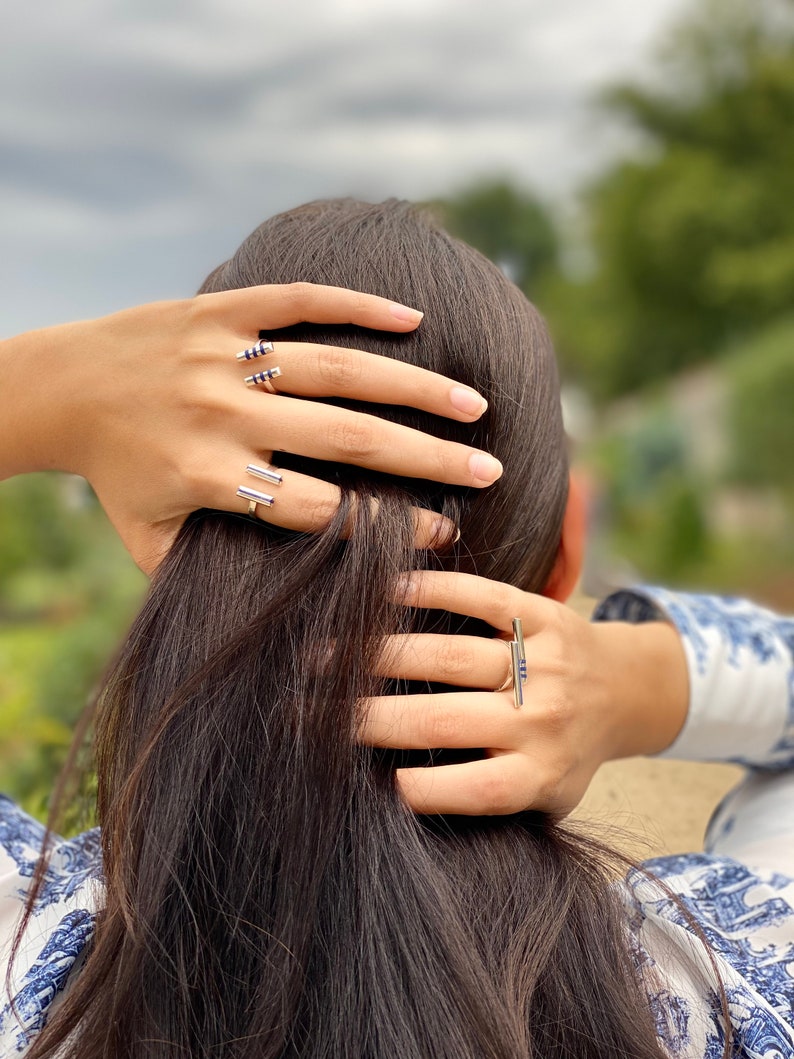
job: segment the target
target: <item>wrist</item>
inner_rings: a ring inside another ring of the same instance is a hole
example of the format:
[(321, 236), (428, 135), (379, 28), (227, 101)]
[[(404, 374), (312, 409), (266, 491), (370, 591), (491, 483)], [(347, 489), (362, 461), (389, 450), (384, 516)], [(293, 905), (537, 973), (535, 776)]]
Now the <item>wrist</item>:
[(0, 418), (0, 480), (28, 472), (53, 470), (79, 472), (75, 448), (74, 430), (70, 425), (70, 408), (72, 400), (68, 384), (78, 325), (65, 325), (25, 333), (0, 342), (0, 391), (3, 395), (3, 409)]
[(639, 755), (650, 756), (666, 750), (677, 738), (686, 720), (689, 704), (689, 680), (686, 656), (678, 633), (674, 626), (665, 622), (651, 622), (635, 624), (619, 622), (598, 623), (604, 681), (612, 724), (611, 738), (612, 758), (622, 758)]

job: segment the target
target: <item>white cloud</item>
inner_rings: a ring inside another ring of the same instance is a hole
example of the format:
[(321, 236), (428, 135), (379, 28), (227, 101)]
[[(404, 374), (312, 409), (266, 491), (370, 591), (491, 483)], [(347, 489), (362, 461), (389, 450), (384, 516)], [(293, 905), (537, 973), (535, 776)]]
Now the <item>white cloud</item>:
[(565, 194), (600, 162), (610, 141), (586, 111), (587, 96), (603, 82), (640, 68), (650, 38), (683, 0), (554, 0), (303, 0), (277, 5), (254, 0), (74, 0), (69, 4), (18, 5), (0, 43), (0, 181), (4, 300), (0, 328), (5, 333), (135, 301), (189, 291), (210, 267), (234, 249), (234, 243), (269, 212), (328, 193), (427, 198), (490, 172), (504, 173), (556, 195)]

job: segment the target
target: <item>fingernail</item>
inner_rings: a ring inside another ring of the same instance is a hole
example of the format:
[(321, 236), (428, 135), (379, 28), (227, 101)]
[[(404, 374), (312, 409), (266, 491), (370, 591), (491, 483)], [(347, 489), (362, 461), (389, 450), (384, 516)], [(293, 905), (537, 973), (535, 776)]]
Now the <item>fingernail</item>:
[(466, 414), (478, 416), (482, 415), (487, 407), (487, 401), (475, 391), (464, 387), (456, 386), (450, 390), (450, 402), (454, 408)]
[(424, 313), (415, 309), (403, 305), (398, 303), (391, 303), (389, 307), (390, 314), (399, 320), (407, 322), (418, 323), (423, 317)]
[(503, 469), (501, 463), (489, 454), (482, 452), (475, 452), (469, 459), (468, 467), (475, 479), (489, 484), (495, 481), (501, 476)]
[(456, 543), (460, 538), (460, 531), (453, 521), (445, 518), (441, 517), (434, 520), (431, 526), (431, 548), (445, 547)]

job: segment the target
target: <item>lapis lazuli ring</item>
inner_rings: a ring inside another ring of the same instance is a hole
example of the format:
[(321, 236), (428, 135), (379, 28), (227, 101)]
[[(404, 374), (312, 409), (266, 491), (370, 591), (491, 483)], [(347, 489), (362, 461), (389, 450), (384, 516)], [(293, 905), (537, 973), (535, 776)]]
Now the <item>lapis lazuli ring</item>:
[(527, 679), (527, 665), (524, 642), (522, 622), (520, 618), (512, 618), (513, 639), (506, 644), (510, 653), (510, 668), (506, 679), (502, 685), (495, 690), (499, 692), (505, 691), (513, 684), (514, 706), (518, 710), (524, 703), (523, 686)]
[(276, 395), (277, 391), (271, 380), (280, 377), (282, 374), (280, 367), (275, 366), (272, 368), (263, 370), (252, 375), (244, 379), (245, 384), (250, 387), (261, 387), (271, 393)]
[(264, 356), (274, 351), (273, 343), (266, 340), (260, 340), (255, 345), (236, 354), (236, 358), (238, 361), (255, 359), (259, 357)]

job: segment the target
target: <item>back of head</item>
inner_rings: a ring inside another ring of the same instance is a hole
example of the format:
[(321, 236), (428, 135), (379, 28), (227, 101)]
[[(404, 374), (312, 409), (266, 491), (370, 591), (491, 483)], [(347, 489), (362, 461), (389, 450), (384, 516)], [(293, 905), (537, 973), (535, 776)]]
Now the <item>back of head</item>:
[[(361, 698), (390, 689), (371, 673), (384, 636), (406, 628), (469, 629), (471, 624), (444, 614), (413, 613), (392, 603), (393, 578), (403, 570), (440, 563), (540, 590), (555, 562), (566, 495), (567, 469), (554, 355), (537, 312), (494, 266), (405, 204), (314, 203), (266, 221), (209, 279), (204, 290), (303, 280), (370, 290), (426, 310), (418, 332), (394, 337), (347, 327), (302, 327), (266, 337), (279, 341), (310, 340), (383, 352), (452, 376), (481, 390), (491, 404), (481, 423), (464, 426), (402, 408), (378, 409), (396, 420), (486, 448), (504, 463), (505, 475), (491, 491), (454, 488), (285, 456), (275, 462), (337, 482), (346, 498), (338, 517), (317, 537), (294, 534), (234, 516), (199, 511), (187, 523), (161, 570), (101, 695), (97, 726), (98, 796), (109, 899), (86, 968), (32, 1053), (43, 1056), (79, 1024), (79, 1044), (69, 1054), (85, 1057), (397, 1057), (582, 1057), (659, 1056), (653, 1025), (633, 975), (604, 853), (537, 813), (502, 819), (421, 819), (406, 810), (394, 788), (395, 756), (356, 746)], [(461, 542), (446, 555), (414, 551), (411, 506), (417, 504), (445, 513), (461, 526)], [(349, 540), (341, 539), (351, 509), (355, 525)], [(343, 355), (328, 370), (346, 370)]]
[[(495, 487), (486, 491), (454, 489), (434, 483), (385, 480), (348, 465), (311, 466), (312, 472), (370, 494), (393, 485), (423, 505), (448, 512), (461, 528), (463, 544), (459, 557), (463, 567), (537, 591), (544, 585), (556, 556), (567, 492), (567, 459), (560, 408), (558, 375), (553, 349), (540, 315), (517, 288), (486, 258), (440, 229), (429, 216), (408, 203), (395, 201), (374, 205), (345, 200), (312, 203), (266, 221), (247, 238), (232, 259), (216, 270), (202, 286), (202, 293), (265, 283), (317, 282), (371, 292), (421, 308), (426, 314), (418, 331), (397, 336), (349, 327), (306, 326), (266, 337), (363, 348), (429, 368), (475, 387), (491, 401), (488, 413), (476, 424), (462, 424), (403, 408), (373, 406), (371, 411), (441, 436), (488, 448), (504, 465), (506, 472)], [(352, 438), (352, 447), (366, 447), (366, 439)], [(284, 464), (306, 469), (306, 462), (290, 460)], [(516, 542), (513, 550), (500, 547), (505, 541)], [(331, 362), (327, 368), (331, 375), (340, 367)]]

